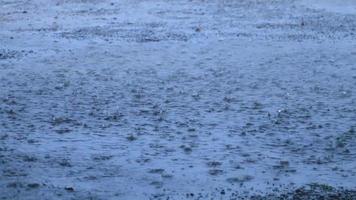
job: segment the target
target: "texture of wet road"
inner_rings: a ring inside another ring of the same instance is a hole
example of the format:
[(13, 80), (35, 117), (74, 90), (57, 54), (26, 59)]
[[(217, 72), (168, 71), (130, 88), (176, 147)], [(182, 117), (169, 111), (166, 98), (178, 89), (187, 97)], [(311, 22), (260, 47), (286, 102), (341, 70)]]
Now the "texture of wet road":
[(335, 187), (356, 188), (356, 162), (356, 42), (355, 37), (356, 15), (321, 10), (298, 1), (287, 0), (265, 1), (242, 0), (238, 1), (153, 1), (149, 0), (122, 1), (68, 0), (46, 1), (2, 0), (0, 7), (0, 199), (237, 199), (242, 196), (280, 192), (311, 183), (326, 184)]

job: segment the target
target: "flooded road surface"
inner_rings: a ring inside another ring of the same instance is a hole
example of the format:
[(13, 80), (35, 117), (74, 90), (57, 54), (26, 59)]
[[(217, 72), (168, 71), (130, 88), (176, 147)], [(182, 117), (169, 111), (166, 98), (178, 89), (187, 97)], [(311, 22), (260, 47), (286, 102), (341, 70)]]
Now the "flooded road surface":
[[(0, 9), (0, 199), (238, 199), (260, 195), (268, 199), (304, 186), (330, 194), (340, 187), (351, 191), (338, 193), (340, 199), (355, 199), (356, 174), (356, 13), (326, 10), (324, 4), (290, 0), (263, 1), (247, 0), (233, 1), (143, 0), (125, 1), (91, 0), (1, 0)], [(308, 194), (309, 190), (295, 190), (298, 195)]]

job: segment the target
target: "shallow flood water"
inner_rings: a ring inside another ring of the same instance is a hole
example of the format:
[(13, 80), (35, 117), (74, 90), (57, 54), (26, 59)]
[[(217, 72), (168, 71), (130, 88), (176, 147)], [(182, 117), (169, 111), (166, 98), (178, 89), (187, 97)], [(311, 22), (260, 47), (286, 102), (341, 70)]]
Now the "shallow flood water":
[(0, 199), (237, 199), (259, 195), (278, 194), (313, 183), (333, 187), (356, 188), (356, 61), (355, 14), (330, 11), (314, 6), (319, 4), (291, 0), (265, 1), (178, 1), (172, 0), (98, 1), (94, 0), (20, 1), (2, 0), (0, 7)]

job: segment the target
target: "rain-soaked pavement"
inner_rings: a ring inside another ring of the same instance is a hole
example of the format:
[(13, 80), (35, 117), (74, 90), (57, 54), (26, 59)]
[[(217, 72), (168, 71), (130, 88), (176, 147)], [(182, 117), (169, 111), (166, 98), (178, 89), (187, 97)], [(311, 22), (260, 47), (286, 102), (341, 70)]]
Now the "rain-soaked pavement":
[(356, 14), (350, 11), (356, 7), (351, 0), (344, 4), (334, 4), (330, 1), (277, 0), (273, 1), (253, 0), (122, 0), (0, 0), (0, 199), (189, 199), (294, 198), (317, 199), (321, 193), (329, 195), (328, 199), (356, 199)]

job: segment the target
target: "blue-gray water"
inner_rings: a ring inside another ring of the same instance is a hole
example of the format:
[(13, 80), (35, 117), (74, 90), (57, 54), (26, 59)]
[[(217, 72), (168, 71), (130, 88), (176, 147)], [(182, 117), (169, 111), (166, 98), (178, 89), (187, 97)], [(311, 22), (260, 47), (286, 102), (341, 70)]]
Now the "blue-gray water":
[(355, 4), (340, 5), (334, 10), (332, 2), (315, 1), (311, 3), (293, 0), (263, 1), (245, 0), (235, 1), (137, 0), (131, 1), (59, 0), (50, 2), (45, 0), (2, 0), (0, 4), (0, 199), (216, 199), (233, 199), (241, 196), (281, 192), (312, 183), (355, 189), (356, 185), (356, 42), (355, 33), (356, 15), (349, 12)]

